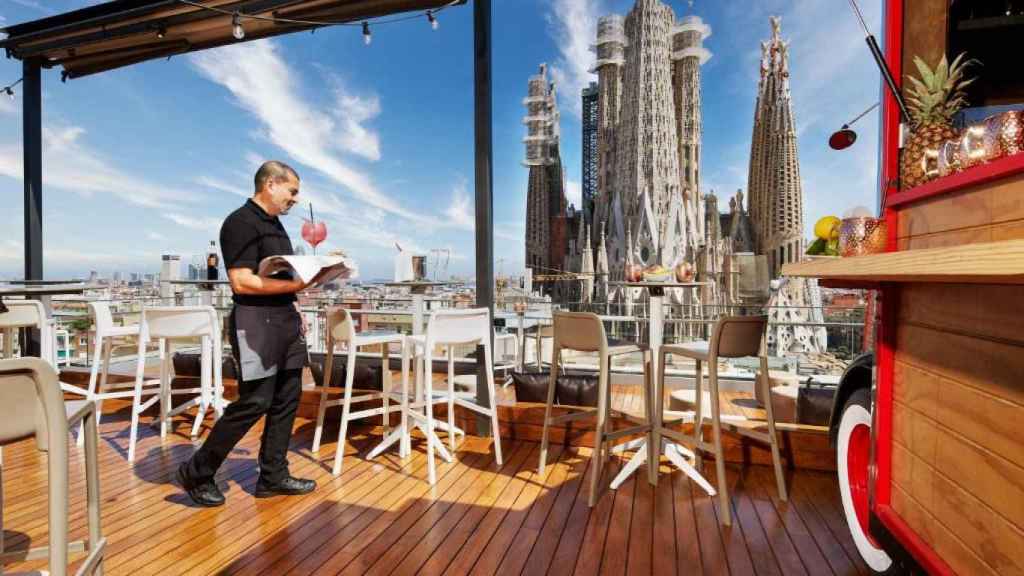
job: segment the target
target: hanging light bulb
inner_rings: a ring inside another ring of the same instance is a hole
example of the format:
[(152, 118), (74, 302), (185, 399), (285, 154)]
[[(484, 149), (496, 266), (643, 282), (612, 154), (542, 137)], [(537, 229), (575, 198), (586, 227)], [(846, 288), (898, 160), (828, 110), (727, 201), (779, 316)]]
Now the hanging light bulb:
[(372, 37), (368, 22), (362, 22), (362, 32), (363, 36), (364, 44), (368, 46), (372, 43)]
[(4, 90), (4, 91), (12, 101), (15, 97), (15, 93), (12, 87), (7, 87)]
[(427, 11), (426, 14), (428, 20), (433, 30), (437, 30), (439, 27), (439, 23), (437, 19), (431, 11)]
[(232, 33), (235, 39), (239, 40), (243, 40), (245, 36), (245, 32), (240, 20), (239, 13), (234, 13), (232, 20)]
[(165, 26), (161, 25), (160, 25), (157, 30), (157, 31), (156, 35), (158, 39), (163, 39), (166, 35), (167, 31)]

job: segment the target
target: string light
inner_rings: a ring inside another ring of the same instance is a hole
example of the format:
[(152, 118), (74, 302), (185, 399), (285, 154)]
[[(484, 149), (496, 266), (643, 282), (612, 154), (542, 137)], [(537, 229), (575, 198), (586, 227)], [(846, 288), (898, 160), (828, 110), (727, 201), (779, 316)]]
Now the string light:
[(236, 40), (243, 40), (245, 36), (245, 32), (240, 20), (240, 13), (235, 13), (232, 18), (232, 34)]
[[(176, 0), (181, 4), (209, 11), (232, 16), (232, 34), (238, 40), (244, 39), (245, 32), (241, 22), (246, 19), (263, 21), (278, 24), (319, 27), (326, 26), (361, 26), (364, 42), (368, 46), (373, 42), (368, 20), (360, 23), (348, 21), (310, 20), (234, 12), (213, 6), (208, 6), (193, 0)], [(453, 0), (436, 9), (427, 10), (425, 14), (433, 30), (437, 30), (440, 26), (436, 15), (444, 9), (460, 3), (465, 0)], [(384, 19), (373, 20), (374, 25), (394, 23), (420, 18), (422, 14), (417, 14)], [(166, 29), (161, 26), (161, 30), (165, 33)], [(158, 37), (164, 37), (158, 33)]]
[(12, 83), (0, 89), (0, 91), (7, 95), (11, 100), (14, 100), (15, 94), (14, 87), (22, 82), (22, 78), (20, 78)]
[(165, 26), (164, 25), (160, 25), (157, 29), (157, 31), (156, 35), (158, 39), (163, 39), (166, 35), (167, 31)]

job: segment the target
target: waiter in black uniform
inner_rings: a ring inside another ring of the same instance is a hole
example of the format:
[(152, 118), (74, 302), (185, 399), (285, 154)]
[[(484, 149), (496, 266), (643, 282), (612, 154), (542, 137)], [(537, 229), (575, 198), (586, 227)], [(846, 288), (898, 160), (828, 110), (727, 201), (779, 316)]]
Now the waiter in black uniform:
[(287, 213), (297, 201), (300, 183), (296, 170), (281, 162), (267, 161), (256, 171), (254, 196), (227, 218), (221, 228), (220, 239), (226, 269), (233, 293), (234, 306), (229, 319), (230, 339), (236, 362), (239, 397), (227, 407), (202, 446), (177, 472), (178, 481), (196, 504), (203, 506), (220, 506), (226, 500), (214, 482), (214, 475), (237, 443), (261, 417), (266, 416), (259, 455), (260, 474), (255, 491), (255, 497), (306, 494), (316, 489), (315, 481), (291, 477), (286, 455), (300, 398), (302, 370), (306, 359), (305, 327), (297, 307), (295, 293), (305, 288), (303, 281), (285, 276), (266, 278), (257, 275), (258, 264), (264, 257), (293, 254), (292, 243), (277, 216)]

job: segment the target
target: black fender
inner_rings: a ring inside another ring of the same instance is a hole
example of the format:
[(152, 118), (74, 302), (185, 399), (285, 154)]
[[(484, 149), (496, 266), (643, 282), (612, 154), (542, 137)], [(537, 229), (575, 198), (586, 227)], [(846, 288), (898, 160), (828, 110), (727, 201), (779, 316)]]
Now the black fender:
[(837, 434), (841, 412), (848, 398), (857, 390), (864, 388), (870, 389), (872, 385), (872, 377), (875, 363), (874, 352), (868, 352), (860, 355), (853, 359), (847, 367), (842, 376), (835, 394), (829, 420), (829, 439), (831, 447), (836, 448)]

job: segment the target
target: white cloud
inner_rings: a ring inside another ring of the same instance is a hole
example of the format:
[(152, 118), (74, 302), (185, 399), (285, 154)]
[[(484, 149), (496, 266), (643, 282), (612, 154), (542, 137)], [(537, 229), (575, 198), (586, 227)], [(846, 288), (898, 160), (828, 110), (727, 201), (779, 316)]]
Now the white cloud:
[(180, 226), (193, 230), (216, 233), (219, 231), (223, 220), (219, 218), (198, 216), (188, 216), (173, 212), (163, 213), (164, 217)]
[(335, 116), (345, 129), (340, 132), (340, 144), (347, 151), (373, 161), (378, 161), (381, 157), (379, 137), (377, 133), (369, 130), (365, 127), (364, 123), (378, 116), (381, 111), (379, 99), (376, 95), (362, 97), (351, 94), (341, 85), (340, 81), (336, 80), (336, 87), (335, 94), (338, 107), (335, 112)]
[[(96, 194), (111, 194), (129, 203), (149, 208), (166, 208), (196, 201), (196, 197), (193, 193), (160, 185), (121, 170), (82, 141), (85, 130), (77, 125), (60, 127), (44, 126), (42, 131), (43, 143), (43, 188), (51, 186), (90, 197)], [(23, 176), (23, 155), (20, 143), (0, 147), (0, 174), (20, 181)]]
[(580, 93), (591, 81), (596, 81), (596, 76), (588, 71), (596, 58), (589, 48), (596, 40), (597, 18), (606, 13), (604, 0), (555, 0), (547, 17), (550, 34), (558, 46), (560, 56), (550, 68), (552, 77), (556, 83), (562, 109), (569, 109), (578, 119), (583, 114)]
[(196, 179), (196, 183), (205, 187), (216, 190), (247, 198), (252, 197), (252, 191), (230, 184), (216, 178), (208, 176), (201, 176)]
[(165, 241), (166, 237), (156, 232), (150, 231), (147, 232), (147, 236), (150, 240), (159, 241)]
[(567, 197), (567, 203), (573, 205), (578, 209), (582, 209), (582, 192), (581, 183), (577, 181), (566, 179), (564, 184), (566, 199)]
[(475, 222), (474, 206), (467, 191), (467, 182), (465, 178), (460, 177), (453, 190), (452, 195), (452, 199), (445, 213), (448, 219), (448, 224), (457, 228), (465, 230), (474, 230)]
[(340, 108), (346, 107), (351, 117), (339, 125), (337, 115), (346, 111), (325, 110), (302, 98), (295, 90), (302, 83), (281, 56), (275, 43), (268, 40), (260, 40), (197, 53), (191, 56), (192, 63), (203, 76), (227, 88), (235, 98), (238, 105), (248, 111), (262, 123), (262, 137), (277, 146), (297, 162), (315, 170), (349, 190), (355, 198), (372, 206), (417, 222), (433, 223), (434, 219), (407, 209), (379, 191), (366, 174), (352, 167), (340, 154), (356, 148), (364, 157), (373, 154), (374, 146), (368, 132), (362, 129), (361, 121), (368, 119), (376, 110), (371, 100), (347, 96)]

